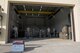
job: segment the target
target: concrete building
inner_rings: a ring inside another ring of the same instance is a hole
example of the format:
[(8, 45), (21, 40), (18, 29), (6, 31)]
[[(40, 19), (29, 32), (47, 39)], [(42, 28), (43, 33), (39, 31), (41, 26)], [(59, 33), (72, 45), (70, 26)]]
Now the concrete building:
[[(25, 28), (24, 26), (26, 25), (26, 27), (29, 27), (29, 26), (33, 28), (35, 27), (33, 27), (34, 25), (44, 28), (45, 26), (46, 24), (46, 28), (49, 27), (53, 28), (51, 27), (53, 27), (57, 30), (59, 37), (64, 39), (65, 39), (67, 38), (66, 37), (62, 38), (64, 37), (62, 36), (66, 36), (69, 35), (64, 32), (64, 29), (68, 27), (65, 26), (69, 25), (68, 26), (70, 25), (71, 31), (71, 35), (72, 33), (71, 37), (68, 37), (67, 39), (71, 39), (72, 40), (76, 42), (80, 42), (80, 26), (79, 21), (80, 23), (80, 17), (79, 19), (80, 15), (80, 9), (79, 11), (80, 7), (80, 1), (78, 0), (0, 0), (0, 7), (1, 5), (0, 12), (1, 10), (0, 15), (0, 26), (1, 30), (0, 39), (0, 44), (4, 44), (11, 40), (10, 35), (11, 37), (10, 30), (11, 32), (11, 27), (15, 25), (17, 26), (18, 21), (20, 23), (19, 27), (20, 25), (24, 27), (23, 28)], [(46, 17), (49, 16), (49, 20), (47, 20), (47, 18), (42, 19), (43, 17), (39, 18), (36, 18), (32, 19), (34, 18), (29, 18), (29, 16), (34, 16), (36, 13), (39, 17), (41, 13), (42, 14), (48, 14), (48, 15), (44, 15), (44, 17), (46, 16)], [(26, 16), (21, 14), (26, 14), (28, 13), (32, 15), (28, 15), (27, 19), (24, 17)], [(29, 6), (26, 8), (27, 10), (29, 7), (29, 9), (27, 12), (25, 9), (25, 7), (25, 6)], [(40, 9), (44, 8), (43, 13)], [(19, 18), (21, 19), (20, 16), (24, 18), (21, 20), (19, 20)], [(32, 5), (31, 10), (32, 11), (29, 11), (30, 9), (30, 5), (31, 7)], [(16, 10), (13, 9), (17, 9), (18, 14), (17, 12), (16, 14)], [(21, 5), (24, 7), (18, 7)], [(55, 9), (52, 11), (52, 10), (54, 7)], [(21, 24), (22, 22), (24, 24), (22, 25)], [(34, 6), (38, 6), (38, 7), (34, 7)], [(37, 9), (38, 11), (34, 10)], [(65, 34), (64, 35), (62, 34), (65, 33)], [(19, 11), (21, 10), (23, 11)], [(22, 9), (23, 8), (24, 8), (24, 9)], [(39, 10), (38, 9), (39, 7)], [(43, 26), (44, 24), (44, 27)], [(66, 27), (63, 27), (64, 26)], [(24, 11), (25, 10), (25, 12)]]

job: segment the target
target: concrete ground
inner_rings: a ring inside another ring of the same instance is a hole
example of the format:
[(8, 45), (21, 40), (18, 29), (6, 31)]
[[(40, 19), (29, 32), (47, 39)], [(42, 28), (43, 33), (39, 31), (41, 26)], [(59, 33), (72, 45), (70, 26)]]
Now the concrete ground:
[[(25, 51), (22, 53), (80, 53), (80, 43), (74, 42), (70, 40), (66, 40), (60, 39), (50, 38), (52, 39), (38, 39), (30, 40), (26, 40), (25, 45)], [(11, 48), (12, 44), (11, 43), (4, 45), (0, 45), (0, 53), (11, 53), (10, 50), (11, 52)]]

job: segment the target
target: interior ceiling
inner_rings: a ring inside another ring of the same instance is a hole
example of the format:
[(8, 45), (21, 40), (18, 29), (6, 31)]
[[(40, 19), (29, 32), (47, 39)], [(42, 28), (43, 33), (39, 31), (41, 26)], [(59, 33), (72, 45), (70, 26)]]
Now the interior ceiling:
[(18, 5), (12, 5), (16, 7), (15, 8), (17, 13), (18, 14), (22, 16), (34, 16), (32, 17), (37, 16), (39, 17), (40, 16), (49, 16), (56, 13), (56, 12), (60, 7), (51, 6), (41, 5), (33, 5), (21, 4), (22, 5), (16, 4)]

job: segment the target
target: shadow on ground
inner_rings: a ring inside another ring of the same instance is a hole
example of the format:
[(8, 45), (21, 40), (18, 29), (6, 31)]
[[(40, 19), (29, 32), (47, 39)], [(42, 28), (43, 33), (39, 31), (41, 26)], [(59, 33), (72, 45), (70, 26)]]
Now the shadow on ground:
[(13, 52), (9, 51), (4, 53), (22, 53), (31, 51), (35, 49), (36, 48), (43, 47), (41, 45), (37, 44), (27, 44), (26, 43), (24, 52)]
[[(24, 52), (26, 52), (36, 49), (34, 48), (39, 48), (37, 47), (26, 47)], [(40, 46), (39, 45), (39, 47), (40, 47)]]
[(53, 39), (54, 38), (55, 40), (56, 38), (53, 37), (53, 38), (30, 38), (31, 39), (22, 38), (12, 39), (7, 43), (11, 43), (16, 40), (24, 40), (25, 42), (34, 41), (39, 41), (49, 39)]

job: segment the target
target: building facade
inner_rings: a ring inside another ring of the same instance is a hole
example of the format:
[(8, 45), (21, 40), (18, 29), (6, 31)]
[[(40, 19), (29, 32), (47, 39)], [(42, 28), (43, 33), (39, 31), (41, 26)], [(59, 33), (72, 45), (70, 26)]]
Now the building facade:
[[(69, 6), (73, 7), (73, 13), (74, 27), (74, 32), (73, 33), (75, 36), (74, 35), (75, 39), (76, 42), (80, 42), (80, 23), (79, 25), (80, 21), (80, 17), (79, 19), (80, 15), (80, 9), (79, 11), (80, 7), (80, 1), (78, 0), (0, 0), (0, 4), (2, 9), (3, 9), (0, 13), (2, 16), (2, 20), (0, 20), (1, 24), (1, 28), (0, 41), (1, 44), (4, 44), (9, 40), (8, 35), (8, 31), (9, 27), (7, 26), (9, 26), (8, 21), (9, 23), (9, 3), (27, 3), (40, 4), (47, 4), (52, 5), (65, 6)], [(73, 38), (73, 39), (74, 39), (74, 38)]]

